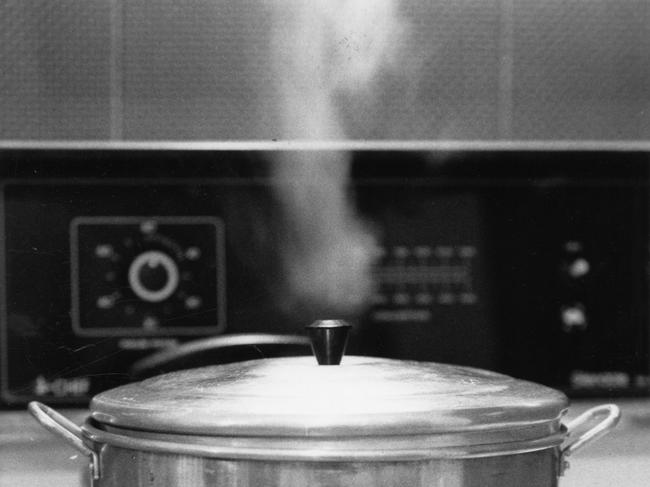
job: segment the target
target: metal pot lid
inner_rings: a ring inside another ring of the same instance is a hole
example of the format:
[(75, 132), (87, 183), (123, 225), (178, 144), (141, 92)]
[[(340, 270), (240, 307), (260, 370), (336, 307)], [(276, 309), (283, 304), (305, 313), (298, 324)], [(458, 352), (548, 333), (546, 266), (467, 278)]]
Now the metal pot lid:
[(486, 442), (486, 434), (499, 442), (514, 442), (563, 435), (560, 419), (568, 407), (567, 397), (556, 390), (496, 373), (473, 368), (425, 362), (395, 360), (371, 357), (346, 356), (338, 366), (319, 366), (313, 357), (298, 357), (256, 360), (171, 373), (113, 389), (95, 396), (91, 404), (91, 418), (109, 428), (150, 433), (229, 437), (354, 438), (378, 436), (437, 435), (447, 437), (462, 434), (465, 444)]

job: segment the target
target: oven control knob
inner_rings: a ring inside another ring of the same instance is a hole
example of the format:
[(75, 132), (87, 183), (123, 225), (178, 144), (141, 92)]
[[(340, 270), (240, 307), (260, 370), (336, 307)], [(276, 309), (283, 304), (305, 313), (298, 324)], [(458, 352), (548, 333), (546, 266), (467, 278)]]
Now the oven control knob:
[(588, 326), (587, 314), (584, 305), (577, 303), (574, 305), (563, 307), (561, 311), (561, 317), (564, 331), (568, 332), (585, 330)]
[(151, 250), (138, 255), (131, 264), (128, 271), (128, 278), (129, 284), (134, 293), (141, 299), (145, 301), (154, 303), (163, 301), (171, 296), (177, 288), (179, 283), (179, 272), (177, 264), (170, 256), (163, 252), (155, 250)]

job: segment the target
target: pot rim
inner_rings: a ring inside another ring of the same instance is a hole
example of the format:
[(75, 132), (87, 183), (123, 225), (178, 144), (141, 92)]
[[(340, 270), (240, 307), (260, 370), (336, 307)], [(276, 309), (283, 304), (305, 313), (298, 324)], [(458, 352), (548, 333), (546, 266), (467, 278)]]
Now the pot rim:
[[(190, 435), (152, 432), (127, 429), (101, 424), (89, 417), (82, 427), (83, 438), (96, 450), (104, 445), (133, 450), (234, 460), (350, 462), (418, 461), (436, 459), (466, 459), (518, 454), (559, 447), (567, 437), (567, 428), (558, 422), (528, 425), (516, 428), (477, 432), (368, 436), (294, 437), (227, 436)], [(528, 435), (527, 439), (521, 440), (523, 430)]]

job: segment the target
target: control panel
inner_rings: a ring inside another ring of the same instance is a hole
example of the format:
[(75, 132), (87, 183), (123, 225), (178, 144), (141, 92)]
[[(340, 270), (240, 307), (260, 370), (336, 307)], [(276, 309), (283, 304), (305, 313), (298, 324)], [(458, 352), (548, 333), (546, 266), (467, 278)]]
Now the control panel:
[[(1, 187), (3, 219), (2, 262), (4, 266), (0, 313), (0, 391), (4, 402), (17, 405), (35, 397), (52, 402), (83, 404), (96, 393), (132, 380), (131, 366), (139, 360), (158, 351), (227, 332), (231, 316), (242, 317), (243, 324), (232, 326), (236, 332), (257, 331), (245, 324), (262, 322), (257, 312), (269, 317), (269, 305), (257, 292), (255, 276), (244, 280), (227, 278), (230, 271), (240, 276), (237, 248), (228, 245), (228, 228), (237, 228), (223, 207), (246, 198), (247, 186), (202, 180), (202, 184), (172, 179), (125, 177), (138, 171), (133, 162), (137, 154), (130, 154), (121, 177), (65, 180), (58, 177), (6, 181)], [(255, 309), (235, 298), (231, 309), (229, 295), (247, 296), (246, 291), (258, 298)], [(81, 172), (91, 164), (83, 159), (76, 169)], [(211, 362), (223, 359), (222, 353)]]
[(136, 217), (132, 216), (98, 217), (75, 217), (70, 224), (72, 303), (72, 323), (75, 333), (82, 336), (147, 335), (171, 334), (176, 335), (219, 333), (225, 326), (225, 260), (224, 227), (222, 219), (214, 217)]
[[(373, 268), (374, 293), (364, 309), (354, 317), (348, 353), (460, 364), (494, 370), (561, 389), (573, 395), (647, 394), (650, 390), (649, 230), (650, 218), (647, 154), (470, 151), (459, 153), (373, 150), (354, 152), (350, 188), (356, 214), (373, 233), (382, 251)], [(271, 157), (260, 151), (111, 150), (29, 151), (0, 149), (0, 215), (0, 398), (4, 407), (21, 407), (32, 398), (54, 403), (84, 405), (97, 393), (135, 379), (137, 364), (162, 351), (199, 350), (196, 356), (176, 366), (190, 367), (284, 354), (254, 346), (215, 351), (187, 343), (226, 334), (300, 334), (312, 310), (290, 306), (284, 279), (288, 232), (276, 190), (263, 162)]]

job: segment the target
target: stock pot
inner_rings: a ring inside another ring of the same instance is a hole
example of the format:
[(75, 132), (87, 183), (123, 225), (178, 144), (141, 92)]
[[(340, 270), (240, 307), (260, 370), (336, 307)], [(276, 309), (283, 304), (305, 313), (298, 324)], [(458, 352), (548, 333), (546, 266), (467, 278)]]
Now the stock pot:
[[(619, 419), (619, 409), (613, 405), (596, 406), (566, 425), (561, 422), (569, 406), (566, 396), (550, 388), (484, 370), (441, 364), (347, 355), (339, 365), (320, 366), (312, 356), (264, 359), (175, 372), (119, 387), (93, 397), (89, 416), (81, 428), (41, 403), (30, 403), (29, 410), (45, 427), (58, 434), (89, 458), (91, 484), (104, 487), (134, 486), (329, 486), (449, 486), (556, 487), (570, 454), (609, 431)], [(315, 326), (323, 339), (314, 345), (320, 362), (336, 363), (344, 348), (335, 336), (338, 322), (322, 322)]]

